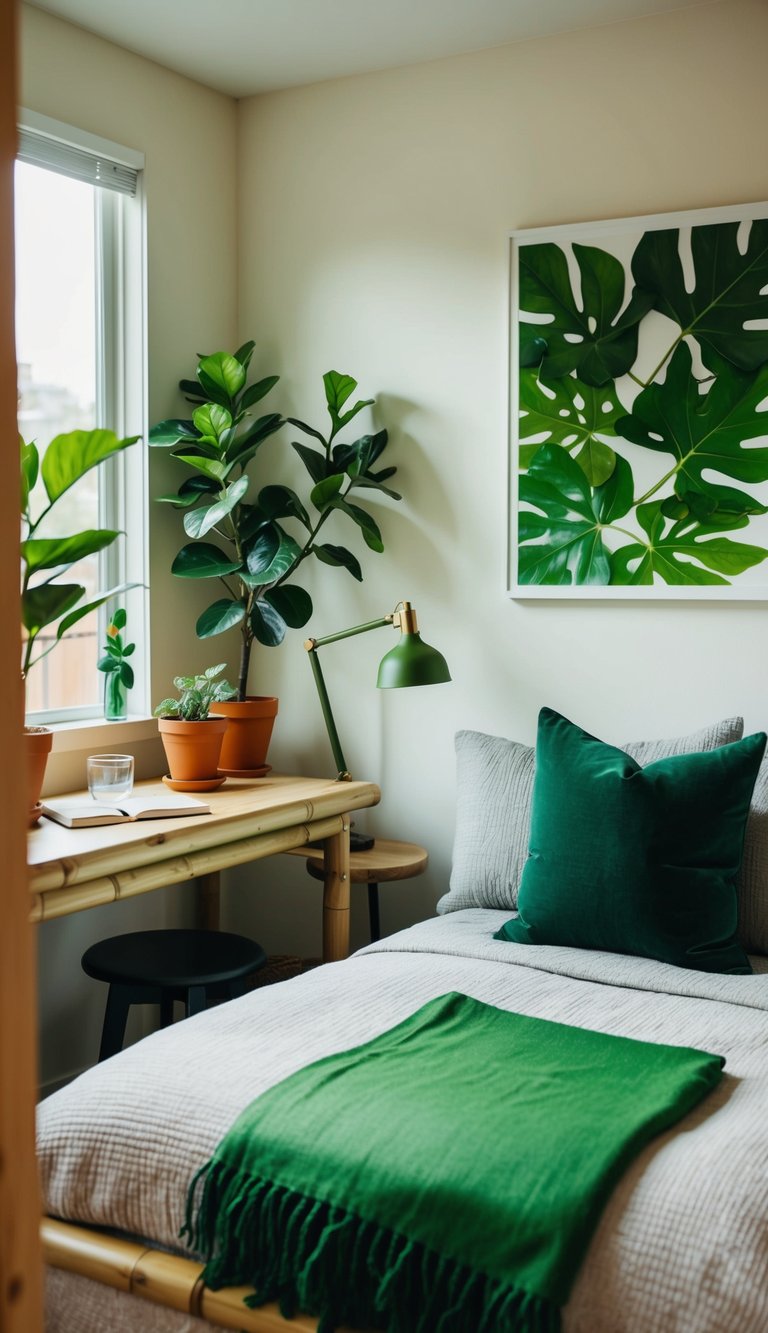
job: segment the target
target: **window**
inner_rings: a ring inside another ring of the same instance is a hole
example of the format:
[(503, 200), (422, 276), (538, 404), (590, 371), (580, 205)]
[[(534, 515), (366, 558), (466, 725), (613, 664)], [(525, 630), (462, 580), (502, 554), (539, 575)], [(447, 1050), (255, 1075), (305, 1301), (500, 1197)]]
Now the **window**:
[[(55, 435), (74, 429), (109, 428), (121, 435), (144, 434), (143, 385), (143, 260), (140, 155), (31, 113), (23, 113), (16, 173), (16, 314), (20, 434), (43, 450)], [(139, 444), (85, 476), (57, 507), (56, 526), (68, 533), (95, 526), (118, 528), (127, 534), (100, 556), (91, 556), (72, 572), (91, 594), (126, 581), (144, 582), (144, 452)], [(107, 617), (116, 607), (110, 604), (79, 622), (50, 655), (35, 667), (27, 684), (27, 715), (37, 722), (93, 717), (101, 714), (104, 676), (95, 669)], [(146, 642), (144, 599), (139, 589), (120, 598), (128, 610), (130, 631), (139, 648)], [(146, 677), (146, 654), (136, 651), (137, 686), (132, 695), (133, 710), (143, 711), (142, 686)]]

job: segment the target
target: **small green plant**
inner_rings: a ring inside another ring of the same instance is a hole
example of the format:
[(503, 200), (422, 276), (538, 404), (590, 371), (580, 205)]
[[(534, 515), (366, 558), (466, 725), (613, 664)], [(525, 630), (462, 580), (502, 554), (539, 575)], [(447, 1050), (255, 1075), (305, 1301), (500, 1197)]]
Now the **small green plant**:
[[(91, 469), (136, 442), (138, 436), (120, 439), (111, 431), (98, 429), (89, 431), (78, 430), (56, 436), (41, 455), (35, 444), (21, 440), (21, 512), (22, 530), (21, 553), (21, 609), (24, 634), (22, 673), (26, 676), (30, 668), (50, 653), (67, 631), (94, 609), (132, 585), (120, 585), (85, 602), (86, 587), (79, 583), (59, 580), (81, 560), (110, 546), (119, 536), (118, 530), (90, 529), (71, 535), (41, 535), (50, 532), (52, 510), (63, 495)], [(48, 647), (37, 652), (39, 636), (53, 639)], [(45, 496), (38, 495), (38, 480), (42, 481)]]
[[(222, 352), (199, 359), (196, 380), (181, 380), (180, 388), (195, 407), (191, 420), (177, 419), (162, 421), (149, 430), (149, 445), (171, 448), (173, 456), (193, 472), (174, 494), (157, 498), (185, 512), (183, 522), (188, 541), (173, 560), (172, 573), (180, 578), (217, 580), (223, 593), (197, 619), (196, 634), (204, 639), (237, 627), (241, 636), (237, 699), (246, 699), (250, 659), (254, 640), (267, 647), (281, 644), (288, 628), (301, 628), (313, 614), (310, 594), (291, 580), (307, 558), (313, 556), (325, 565), (346, 569), (358, 582), (364, 578), (359, 560), (349, 548), (319, 539), (330, 518), (358, 531), (369, 550), (379, 553), (385, 549), (375, 517), (352, 500), (351, 491), (399, 501), (400, 495), (385, 484), (397, 469), (378, 465), (389, 438), (385, 429), (342, 444), (337, 435), (375, 400), (351, 400), (358, 382), (351, 376), (331, 371), (322, 376), (329, 419), (322, 429), (273, 413), (249, 422), (250, 409), (274, 387), (278, 377), (268, 376), (247, 387), (248, 370), (255, 344), (249, 340), (232, 355)], [(267, 484), (249, 498), (248, 467), (263, 443), (287, 423), (310, 437), (310, 443), (291, 442), (310, 480), (305, 500), (285, 484)]]
[(215, 703), (229, 700), (235, 697), (237, 691), (227, 681), (215, 679), (226, 669), (226, 664), (222, 663), (205, 670), (203, 674), (192, 677), (174, 677), (174, 686), (181, 692), (178, 699), (166, 698), (155, 708), (154, 713), (156, 717), (188, 721), (203, 721), (208, 717), (210, 709)]
[(108, 720), (116, 720), (126, 716), (126, 703), (125, 692), (133, 687), (134, 681), (133, 668), (127, 660), (135, 651), (135, 643), (124, 644), (121, 632), (125, 628), (127, 620), (126, 610), (118, 607), (107, 626), (104, 648), (105, 655), (97, 662), (97, 668), (105, 674), (105, 715)]

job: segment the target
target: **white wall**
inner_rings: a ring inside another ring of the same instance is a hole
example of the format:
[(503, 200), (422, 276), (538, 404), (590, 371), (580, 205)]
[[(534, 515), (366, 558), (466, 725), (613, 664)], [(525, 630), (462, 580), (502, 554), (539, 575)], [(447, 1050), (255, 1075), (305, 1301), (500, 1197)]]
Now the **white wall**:
[[(26, 107), (145, 153), (148, 294), (148, 422), (179, 414), (178, 378), (194, 373), (196, 351), (236, 345), (237, 255), (236, 220), (236, 103), (34, 8), (23, 6), (20, 101)], [(105, 988), (80, 974), (80, 955), (92, 941), (130, 928), (168, 925), (177, 919), (189, 894), (183, 888), (63, 919), (40, 927), (41, 1081), (47, 1084), (86, 1064), (97, 1052)], [(209, 599), (205, 591), (181, 587), (168, 571), (182, 535), (177, 517), (164, 506), (150, 506), (150, 565), (152, 676), (151, 698), (155, 701), (169, 692), (172, 676), (210, 662), (209, 650), (193, 635), (196, 615)], [(84, 754), (105, 743), (64, 751), (59, 737), (49, 766), (48, 789), (84, 784)], [(161, 450), (150, 456), (150, 494), (173, 490), (180, 481)], [(161, 772), (162, 752), (157, 740), (132, 744), (142, 774)]]
[[(382, 783), (383, 803), (368, 821), (378, 832), (422, 842), (432, 854), (428, 877), (383, 890), (383, 923), (388, 930), (430, 912), (448, 877), (454, 805), (453, 732), (464, 726), (533, 741), (538, 707), (549, 703), (608, 739), (671, 734), (741, 711), (752, 728), (768, 723), (765, 684), (768, 620), (764, 606), (509, 601), (504, 594), (506, 404), (507, 234), (512, 229), (767, 199), (768, 195), (766, 47), (768, 11), (762, 2), (735, 1), (247, 100), (240, 104), (240, 333), (266, 341), (271, 366), (283, 374), (291, 411), (312, 421), (322, 413), (321, 373), (331, 367), (356, 375), (366, 396), (377, 396), (376, 421), (390, 426), (404, 503), (375, 505), (388, 550), (375, 557), (353, 539), (367, 572), (361, 589), (344, 573), (318, 565), (310, 588), (317, 601), (311, 631), (320, 634), (386, 612), (403, 595), (417, 604), (425, 635), (449, 657), (454, 683), (431, 690), (375, 692), (375, 663), (389, 645), (384, 631), (328, 650), (323, 658), (353, 772)], [(263, 863), (236, 876), (230, 920), (250, 925), (269, 948), (317, 950), (316, 897), (301, 868)], [(259, 689), (282, 698), (273, 756), (280, 765), (333, 772), (297, 633), (281, 649), (258, 654)], [(364, 895), (355, 921), (358, 941), (365, 937)]]

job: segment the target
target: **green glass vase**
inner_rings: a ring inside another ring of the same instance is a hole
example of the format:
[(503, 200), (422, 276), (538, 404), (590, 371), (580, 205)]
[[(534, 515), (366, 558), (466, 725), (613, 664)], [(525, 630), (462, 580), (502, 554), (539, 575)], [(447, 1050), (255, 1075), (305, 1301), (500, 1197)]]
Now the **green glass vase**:
[(119, 671), (113, 671), (106, 674), (105, 682), (104, 709), (105, 720), (114, 721), (124, 720), (127, 716), (127, 691), (121, 680)]

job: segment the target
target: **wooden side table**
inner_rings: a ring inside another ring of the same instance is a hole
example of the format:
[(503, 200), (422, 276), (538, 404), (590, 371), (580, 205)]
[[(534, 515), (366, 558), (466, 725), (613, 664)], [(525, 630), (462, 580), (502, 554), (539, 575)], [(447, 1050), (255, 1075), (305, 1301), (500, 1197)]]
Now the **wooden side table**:
[[(424, 848), (407, 842), (377, 838), (372, 848), (366, 851), (350, 853), (349, 862), (351, 883), (365, 883), (368, 888), (368, 904), (371, 942), (380, 940), (380, 923), (378, 889), (381, 883), (406, 879), (422, 874), (427, 866), (428, 854)], [(295, 850), (307, 856), (307, 869), (310, 875), (321, 881), (324, 877), (324, 858), (322, 852), (302, 848)]]

